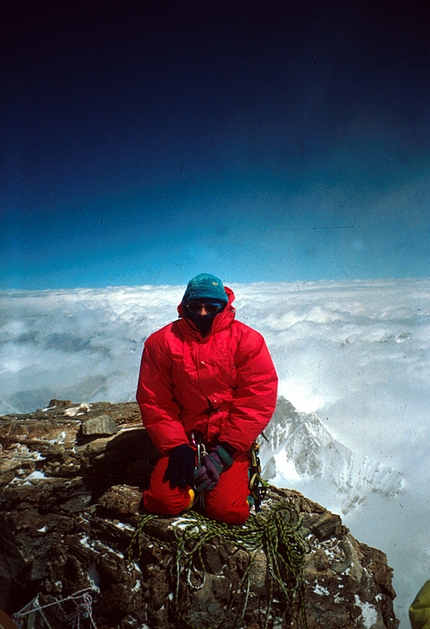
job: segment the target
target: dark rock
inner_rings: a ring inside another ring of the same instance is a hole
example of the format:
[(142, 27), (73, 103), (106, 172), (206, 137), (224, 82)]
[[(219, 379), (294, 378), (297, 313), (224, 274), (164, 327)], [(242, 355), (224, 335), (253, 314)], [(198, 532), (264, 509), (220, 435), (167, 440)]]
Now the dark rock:
[(48, 408), (52, 410), (55, 409), (59, 409), (68, 408), (72, 406), (73, 406), (72, 402), (68, 400), (65, 400), (51, 399), (48, 405)]
[[(249, 590), (242, 628), (262, 629), (265, 619), (264, 610), (269, 598), (268, 559), (260, 550), (251, 562), (249, 554), (218, 534), (202, 545), (200, 558), (187, 578), (179, 581), (179, 598), (175, 596), (175, 540), (180, 537), (184, 519), (157, 517), (147, 522), (138, 554), (139, 545), (130, 546), (141, 518), (141, 491), (147, 486), (156, 452), (140, 422), (138, 406), (133, 403), (114, 405), (103, 403), (83, 406), (52, 400), (48, 408), (25, 416), (6, 416), (0, 419), (0, 469), (1, 473), (0, 500), (0, 609), (11, 616), (36, 598), (51, 626), (60, 629), (72, 626), (70, 620), (85, 602), (98, 629), (174, 629), (185, 626), (179, 615), (201, 629), (222, 620), (221, 629), (233, 629), (235, 615), (246, 598), (240, 590), (243, 579), (249, 574)], [(272, 488), (263, 504), (263, 518), (282, 504), (292, 505), (300, 517), (299, 532), (309, 546), (304, 565), (306, 615), (308, 629), (395, 629), (398, 625), (393, 612), (392, 572), (383, 553), (358, 542), (349, 532), (339, 517), (294, 491)], [(268, 624), (268, 628), (281, 627), (285, 609), (281, 591), (276, 591)], [(83, 431), (84, 423), (99, 421), (100, 425), (114, 422), (118, 432), (108, 436)], [(38, 611), (32, 621), (35, 629), (47, 627)], [(300, 627), (299, 617), (286, 624), (293, 629)], [(239, 592), (231, 611), (232, 593), (236, 588)], [(80, 620), (83, 627), (90, 626), (83, 616)], [(64, 414), (72, 408), (73, 416)]]

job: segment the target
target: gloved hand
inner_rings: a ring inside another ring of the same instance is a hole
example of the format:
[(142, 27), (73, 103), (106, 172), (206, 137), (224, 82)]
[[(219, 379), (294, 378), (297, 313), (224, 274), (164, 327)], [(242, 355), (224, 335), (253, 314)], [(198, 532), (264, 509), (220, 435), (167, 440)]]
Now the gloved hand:
[(197, 492), (208, 492), (212, 491), (218, 482), (222, 472), (232, 467), (234, 450), (229, 444), (221, 443), (210, 450), (208, 454), (203, 457), (200, 467), (195, 470), (194, 477), (194, 485)]
[(171, 488), (178, 487), (182, 489), (185, 489), (187, 485), (192, 486), (194, 481), (195, 459), (195, 454), (193, 449), (187, 444), (183, 444), (172, 448), (169, 452), (169, 459), (167, 468), (163, 480), (166, 481), (170, 481)]

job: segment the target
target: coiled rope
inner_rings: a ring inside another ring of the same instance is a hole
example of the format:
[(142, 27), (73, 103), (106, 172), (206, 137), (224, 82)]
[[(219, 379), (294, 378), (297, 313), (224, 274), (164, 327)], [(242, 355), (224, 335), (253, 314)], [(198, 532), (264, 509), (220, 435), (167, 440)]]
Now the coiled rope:
[(241, 549), (247, 553), (248, 563), (240, 582), (235, 588), (231, 588), (230, 602), (221, 617), (205, 629), (217, 629), (224, 624), (239, 596), (244, 594), (243, 601), (234, 617), (229, 619), (229, 626), (233, 629), (239, 627), (244, 618), (249, 598), (251, 582), (251, 570), (259, 552), (264, 551), (267, 561), (267, 604), (262, 611), (264, 619), (263, 629), (268, 629), (275, 595), (283, 598), (284, 618), (290, 623), (294, 616), (298, 627), (307, 628), (305, 608), (305, 588), (303, 570), (306, 554), (309, 550), (308, 542), (299, 534), (300, 522), (298, 513), (291, 504), (283, 502), (270, 509), (251, 516), (243, 526), (230, 525), (207, 518), (197, 512), (186, 512), (180, 519), (174, 529), (175, 539), (171, 542), (166, 542), (149, 533), (145, 528), (149, 522), (159, 516), (149, 514), (141, 517), (128, 549), (128, 557), (131, 561), (137, 546), (137, 560), (140, 560), (144, 547), (144, 542), (149, 540), (168, 548), (174, 556), (172, 567), (172, 574), (175, 584), (173, 594), (175, 616), (191, 629), (201, 629), (188, 620), (180, 610), (180, 585), (186, 583), (192, 589), (203, 588), (206, 570), (202, 551), (204, 544), (216, 540), (221, 540), (234, 546), (236, 552)]

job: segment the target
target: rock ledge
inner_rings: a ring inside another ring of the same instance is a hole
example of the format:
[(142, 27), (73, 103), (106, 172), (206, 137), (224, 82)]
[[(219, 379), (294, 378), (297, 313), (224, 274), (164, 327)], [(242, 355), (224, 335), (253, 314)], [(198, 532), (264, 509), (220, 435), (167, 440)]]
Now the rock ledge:
[[(78, 405), (55, 400), (45, 409), (23, 416), (0, 417), (0, 524), (2, 532), (0, 543), (0, 608), (10, 615), (19, 611), (37, 596), (40, 605), (51, 605), (43, 611), (51, 626), (61, 629), (71, 626), (70, 615), (76, 614), (77, 602), (71, 598), (74, 593), (84, 591), (91, 596), (91, 615), (81, 625), (89, 628), (91, 617), (97, 629), (171, 629), (186, 626), (175, 617), (171, 572), (172, 553), (166, 542), (172, 539), (176, 518), (157, 518), (149, 524), (156, 540), (144, 542), (140, 560), (128, 559), (127, 551), (140, 518), (141, 491), (147, 484), (156, 453), (140, 422), (138, 407), (135, 403)], [(394, 629), (399, 626), (393, 611), (392, 570), (388, 567), (384, 553), (358, 542), (344, 526), (339, 516), (292, 490), (272, 488), (263, 506), (266, 511), (283, 500), (294, 506), (302, 518), (300, 532), (310, 546), (304, 569), (307, 623), (309, 629)], [(199, 629), (213, 625), (230, 600), (232, 584), (240, 582), (247, 560), (222, 540), (205, 545), (204, 554), (208, 578), (205, 587), (195, 590), (191, 587), (181, 593), (181, 604), (190, 622), (198, 623)], [(262, 603), (267, 597), (266, 563), (264, 556), (254, 563), (247, 609), (241, 627), (245, 629), (262, 629), (265, 622)], [(276, 599), (267, 626), (271, 629), (284, 627), (282, 603)], [(36, 613), (32, 622), (35, 629), (46, 627), (41, 614)], [(235, 626), (228, 618), (222, 625), (223, 629)], [(299, 627), (298, 620), (284, 626)]]

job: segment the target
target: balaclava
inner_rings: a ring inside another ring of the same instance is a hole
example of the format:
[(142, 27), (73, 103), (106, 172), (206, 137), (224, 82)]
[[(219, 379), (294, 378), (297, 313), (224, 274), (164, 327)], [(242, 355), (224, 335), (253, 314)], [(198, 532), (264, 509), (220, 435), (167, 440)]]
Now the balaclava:
[(221, 280), (211, 274), (203, 273), (191, 279), (188, 284), (182, 300), (182, 309), (184, 318), (192, 321), (204, 337), (211, 328), (213, 320), (216, 314), (209, 314), (202, 316), (198, 313), (192, 313), (187, 307), (187, 303), (194, 301), (201, 301), (207, 303), (216, 304), (222, 306), (220, 311), (224, 309), (228, 302), (228, 298)]

